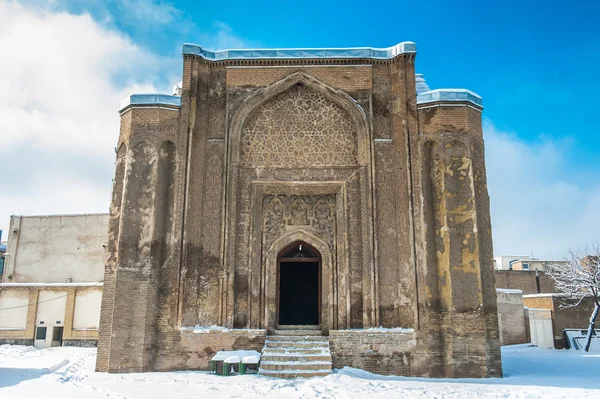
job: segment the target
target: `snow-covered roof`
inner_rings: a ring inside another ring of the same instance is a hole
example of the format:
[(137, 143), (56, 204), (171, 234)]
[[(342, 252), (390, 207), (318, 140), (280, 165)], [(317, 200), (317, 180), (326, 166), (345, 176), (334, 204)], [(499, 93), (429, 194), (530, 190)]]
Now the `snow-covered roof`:
[(496, 292), (502, 293), (513, 294), (523, 294), (523, 291), (519, 289), (509, 289), (498, 288), (497, 287)]
[(214, 51), (207, 50), (196, 44), (184, 44), (182, 50), (182, 54), (187, 55), (197, 55), (209, 61), (242, 60), (259, 59), (312, 59), (335, 58), (339, 59), (356, 58), (379, 59), (383, 60), (392, 59), (401, 54), (408, 53), (416, 53), (416, 43), (408, 41), (386, 48), (357, 47), (353, 48), (298, 48), (276, 49), (230, 49)]
[(570, 295), (563, 293), (542, 293), (538, 294), (527, 294), (522, 297), (525, 298), (543, 298), (554, 297), (561, 298), (570, 297)]
[(108, 216), (111, 214), (107, 213), (74, 213), (70, 214), (53, 214), (31, 215), (11, 215), (11, 217), (20, 218), (63, 218), (70, 217), (93, 216)]
[(0, 288), (3, 287), (102, 287), (104, 283), (100, 282), (83, 282), (61, 283), (37, 283), (34, 282), (30, 283), (0, 283)]
[(214, 325), (208, 326), (203, 326), (198, 325), (194, 326), (186, 326), (180, 327), (181, 331), (196, 333), (203, 333), (220, 332), (224, 333), (233, 332), (261, 333), (265, 332), (265, 330), (261, 329), (229, 328), (221, 326)]
[(482, 98), (478, 94), (466, 89), (437, 89), (424, 92), (417, 95), (417, 104), (421, 104), (433, 102), (463, 102), (465, 101), (470, 102), (482, 108)]
[(177, 107), (181, 107), (181, 97), (179, 96), (162, 94), (132, 94), (120, 102), (119, 112), (121, 112), (127, 108), (131, 106), (139, 105), (148, 106), (153, 106), (151, 105), (160, 106), (166, 106), (170, 108)]
[[(260, 360), (260, 353), (254, 350), (233, 350), (231, 351), (219, 351), (215, 354), (211, 360), (224, 360), (230, 357), (244, 358), (252, 356), (253, 357), (258, 357)], [(241, 360), (237, 360), (238, 362)]]
[(416, 90), (417, 94), (419, 94), (430, 91), (431, 90), (425, 80), (423, 74), (415, 74)]

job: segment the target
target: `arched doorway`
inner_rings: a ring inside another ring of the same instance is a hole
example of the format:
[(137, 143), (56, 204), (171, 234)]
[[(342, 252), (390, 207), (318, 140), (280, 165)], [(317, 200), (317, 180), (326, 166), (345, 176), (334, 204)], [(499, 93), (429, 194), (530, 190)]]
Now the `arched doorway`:
[(279, 327), (304, 326), (321, 326), (321, 255), (315, 248), (301, 241), (297, 241), (280, 251), (277, 264), (278, 278), (278, 310), (277, 323)]

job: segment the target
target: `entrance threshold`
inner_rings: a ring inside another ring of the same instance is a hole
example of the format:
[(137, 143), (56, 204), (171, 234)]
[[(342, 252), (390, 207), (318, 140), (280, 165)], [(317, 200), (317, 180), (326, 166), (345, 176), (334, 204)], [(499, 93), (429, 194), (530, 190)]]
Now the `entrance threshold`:
[(277, 325), (276, 328), (278, 330), (321, 330), (321, 326), (319, 325)]

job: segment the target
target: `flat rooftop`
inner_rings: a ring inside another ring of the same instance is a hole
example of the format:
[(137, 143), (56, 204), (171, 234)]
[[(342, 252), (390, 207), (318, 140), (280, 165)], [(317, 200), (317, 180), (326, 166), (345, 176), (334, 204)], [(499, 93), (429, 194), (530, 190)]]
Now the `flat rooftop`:
[(183, 44), (182, 54), (187, 55), (197, 55), (209, 61), (244, 60), (259, 59), (321, 59), (326, 58), (339, 59), (356, 58), (384, 60), (392, 59), (401, 54), (412, 53), (416, 53), (416, 45), (414, 42), (406, 41), (391, 47), (385, 48), (358, 47), (352, 48), (298, 48), (276, 49), (230, 49), (214, 51), (208, 50), (203, 48), (199, 45), (193, 44)]

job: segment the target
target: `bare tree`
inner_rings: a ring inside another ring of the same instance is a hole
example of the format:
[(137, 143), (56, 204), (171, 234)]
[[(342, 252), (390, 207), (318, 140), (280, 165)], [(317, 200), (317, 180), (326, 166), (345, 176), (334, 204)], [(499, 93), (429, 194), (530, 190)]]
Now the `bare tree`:
[(564, 308), (575, 307), (581, 304), (584, 298), (592, 298), (594, 302), (594, 309), (590, 318), (585, 347), (585, 352), (589, 351), (593, 334), (594, 334), (595, 322), (599, 312), (600, 304), (600, 243), (589, 247), (570, 249), (566, 256), (566, 262), (552, 264), (548, 266), (547, 274), (554, 280), (556, 289), (562, 293), (566, 294), (560, 306)]

